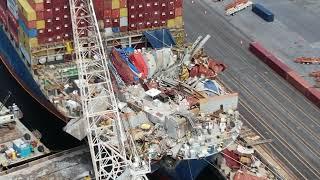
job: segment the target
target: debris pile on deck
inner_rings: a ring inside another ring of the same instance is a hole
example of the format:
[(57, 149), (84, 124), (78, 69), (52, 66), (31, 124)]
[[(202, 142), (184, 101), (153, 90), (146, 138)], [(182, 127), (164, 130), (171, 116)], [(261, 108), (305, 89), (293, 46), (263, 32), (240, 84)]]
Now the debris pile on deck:
[[(184, 54), (171, 48), (151, 49), (113, 48), (110, 54), (111, 63), (111, 71), (118, 88), (117, 95), (120, 101), (119, 107), (125, 128), (132, 134), (138, 148), (138, 151), (153, 160), (160, 160), (162, 156), (169, 155), (177, 159), (195, 159), (209, 156), (221, 151), (234, 142), (238, 136), (242, 123), (239, 119), (239, 112), (237, 111), (238, 95), (237, 93), (228, 92), (216, 78), (219, 73), (225, 70), (226, 66), (219, 62), (210, 58), (201, 50), (194, 54), (190, 60), (183, 62)], [(108, 116), (104, 120), (98, 123), (108, 123)]]

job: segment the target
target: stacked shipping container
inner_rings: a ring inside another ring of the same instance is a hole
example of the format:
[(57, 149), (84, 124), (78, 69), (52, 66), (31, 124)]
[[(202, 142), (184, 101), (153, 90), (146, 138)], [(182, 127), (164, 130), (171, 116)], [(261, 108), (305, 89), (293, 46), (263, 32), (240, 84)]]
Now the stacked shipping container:
[(2, 17), (2, 21), (4, 21), (8, 31), (11, 37), (14, 41), (17, 45), (19, 40), (18, 35), (18, 29), (19, 27), (17, 19), (18, 17), (17, 12), (18, 14), (18, 8), (15, 0), (3, 0), (1, 3), (2, 12), (0, 13)]
[[(2, 22), (16, 43), (20, 45), (21, 52), (30, 62), (30, 53), (32, 48), (36, 48), (41, 45), (57, 42), (68, 41), (72, 39), (72, 26), (70, 16), (69, 0), (0, 0), (0, 22)], [(181, 28), (183, 26), (182, 13), (182, 0), (93, 0), (96, 15), (100, 28), (106, 32), (115, 33), (136, 30), (141, 30), (156, 27)]]
[(25, 46), (28, 51), (32, 48), (36, 47), (40, 44), (50, 43), (55, 42), (59, 42), (65, 40), (70, 40), (72, 36), (72, 32), (70, 15), (69, 4), (68, 0), (55, 0), (54, 3), (49, 0), (19, 0), (19, 21), (22, 40), (20, 42)]
[(182, 13), (182, 0), (95, 0), (94, 3), (97, 18), (99, 22), (99, 26), (104, 27), (106, 32), (115, 32), (113, 33), (135, 30), (141, 30), (154, 27), (180, 28), (183, 26)]
[(45, 23), (45, 27), (39, 30), (39, 43), (49, 43), (56, 42), (67, 41), (72, 39), (72, 28), (70, 14), (69, 0), (32, 0), (35, 1), (44, 1), (43, 4), (44, 9), (38, 13), (40, 17), (44, 19)]
[(129, 30), (138, 30), (155, 27), (166, 26), (170, 28), (179, 28), (183, 26), (182, 19), (182, 0), (129, 0), (128, 2)]

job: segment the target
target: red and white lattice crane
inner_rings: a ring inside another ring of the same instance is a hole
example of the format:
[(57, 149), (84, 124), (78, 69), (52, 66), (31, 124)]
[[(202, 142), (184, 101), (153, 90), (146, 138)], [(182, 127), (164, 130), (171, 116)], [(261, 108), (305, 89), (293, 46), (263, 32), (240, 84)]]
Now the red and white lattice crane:
[(83, 116), (87, 123), (88, 132), (87, 135), (96, 179), (147, 179), (146, 174), (150, 172), (150, 161), (141, 158), (136, 149), (136, 147), (129, 132), (125, 128), (120, 118), (117, 102), (113, 90), (110, 76), (107, 64), (107, 57), (102, 42), (92, 0), (69, 0), (70, 4), (74, 43), (74, 47), (79, 74), (79, 79)]

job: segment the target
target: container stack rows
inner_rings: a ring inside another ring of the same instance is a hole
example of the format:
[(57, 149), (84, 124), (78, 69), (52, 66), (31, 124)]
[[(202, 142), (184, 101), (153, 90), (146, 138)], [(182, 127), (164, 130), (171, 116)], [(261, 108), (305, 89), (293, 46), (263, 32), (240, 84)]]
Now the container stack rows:
[(104, 29), (107, 34), (114, 33), (130, 31), (135, 30), (141, 30), (156, 27), (180, 28), (183, 26), (182, 13), (182, 0), (95, 0), (94, 4), (97, 20), (98, 18), (99, 27)]
[(41, 18), (43, 18), (45, 22), (45, 26), (44, 28), (39, 30), (39, 43), (49, 43), (56, 42), (67, 41), (72, 39), (72, 28), (70, 15), (70, 11), (69, 0), (32, 0), (35, 1), (43, 1), (44, 9), (38, 14), (41, 14)]
[(18, 17), (17, 12), (18, 14), (18, 8), (16, 2), (16, 0), (1, 0), (0, 5), (0, 22), (3, 23), (7, 30), (10, 35), (11, 38), (17, 45), (19, 40), (18, 35), (18, 29), (19, 27), (17, 19)]
[(19, 36), (19, 41), (20, 49), (26, 60), (31, 64), (31, 59), (30, 55), (31, 49), (39, 47), (39, 45), (45, 45), (43, 44), (58, 42), (71, 40), (72, 36), (72, 29), (71, 24), (69, 4), (68, 0), (57, 0), (53, 1), (47, 0), (17, 0), (18, 14), (18, 20), (20, 28), (17, 28)]
[(160, 27), (162, 26), (170, 28), (179, 28), (183, 26), (182, 15), (182, 0), (143, 0), (139, 1), (135, 0), (129, 0), (128, 3), (129, 30), (138, 30), (155, 27)]
[(117, 33), (121, 31), (123, 32), (127, 31), (128, 23), (128, 17), (127, 0), (95, 0), (94, 3), (95, 10), (99, 25), (100, 29), (105, 29), (106, 33), (107, 32), (113, 33), (111, 32)]
[[(71, 22), (69, 0), (0, 0), (0, 22), (5, 26), (11, 37), (20, 48), (21, 52), (29, 64), (32, 64), (31, 59), (31, 51), (41, 46), (48, 45), (58, 42), (66, 42), (72, 40), (72, 26)], [(100, 29), (104, 31), (106, 35), (116, 33), (137, 30), (144, 30), (150, 28), (164, 27), (173, 28), (183, 28), (182, 11), (182, 0), (94, 0), (93, 2), (98, 22)]]

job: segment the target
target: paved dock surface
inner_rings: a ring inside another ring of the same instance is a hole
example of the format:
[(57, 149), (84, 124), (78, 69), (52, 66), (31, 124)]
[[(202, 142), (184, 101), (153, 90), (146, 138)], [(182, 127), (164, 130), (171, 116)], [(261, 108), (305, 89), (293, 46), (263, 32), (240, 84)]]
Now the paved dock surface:
[(80, 179), (86, 175), (90, 171), (92, 171), (92, 165), (89, 150), (86, 146), (81, 146), (75, 148), (58, 153), (23, 165), (9, 170), (6, 175), (6, 172), (1, 172), (0, 176), (0, 180), (6, 180), (10, 179), (21, 180), (47, 179), (57, 180)]
[[(314, 78), (309, 76), (311, 72), (320, 70), (320, 64), (299, 64), (294, 62), (295, 58), (304, 56), (309, 57), (320, 57), (320, 33), (317, 32), (320, 28), (319, 13), (314, 12), (318, 4), (320, 7), (320, 1), (309, 3), (313, 0), (306, 0), (307, 2), (303, 0), (285, 0), (277, 1), (253, 0), (254, 3), (260, 3), (275, 14), (275, 20), (272, 22), (267, 22), (251, 11), (251, 7), (238, 13), (234, 16), (223, 16), (226, 20), (246, 34), (252, 39), (261, 43), (266, 48), (272, 51), (275, 56), (279, 57), (281, 61), (296, 71), (301, 76), (311, 84), (316, 86), (320, 84), (316, 82)], [(224, 5), (233, 0), (226, 0), (222, 2), (215, 3), (210, 0), (204, 0), (200, 2), (206, 2), (219, 14), (224, 15)]]
[(251, 39), (243, 33), (229, 22), (212, 8), (212, 4), (207, 1), (196, 1), (186, 0), (184, 12), (185, 18), (185, 26), (189, 40), (195, 40), (198, 35), (210, 34), (212, 37), (205, 46), (208, 54), (226, 63), (229, 67), (220, 77), (227, 86), (236, 91), (240, 92), (240, 109), (246, 125), (254, 130), (262, 137), (266, 139), (273, 139), (273, 142), (265, 145), (272, 155), (284, 163), (290, 171), (294, 173), (296, 179), (318, 179), (320, 176), (320, 121), (320, 109), (318, 108), (309, 101), (299, 92), (248, 51), (248, 46)]

